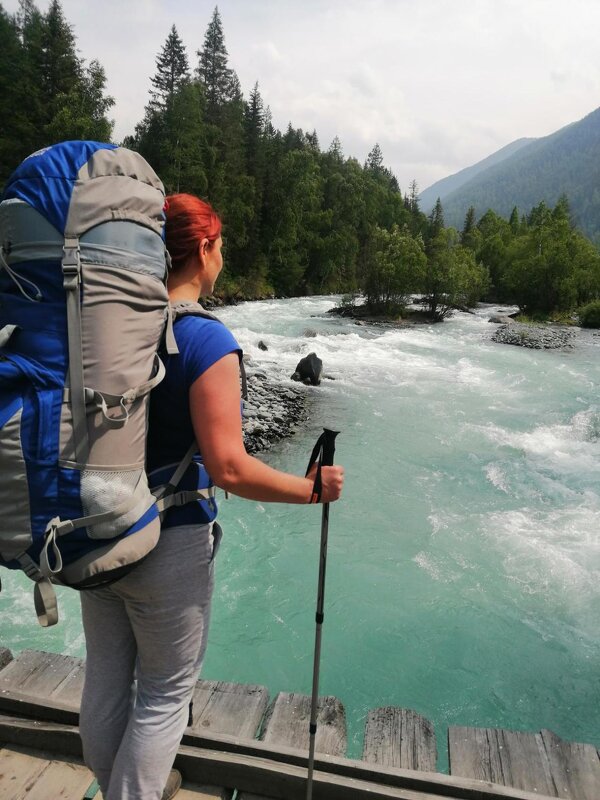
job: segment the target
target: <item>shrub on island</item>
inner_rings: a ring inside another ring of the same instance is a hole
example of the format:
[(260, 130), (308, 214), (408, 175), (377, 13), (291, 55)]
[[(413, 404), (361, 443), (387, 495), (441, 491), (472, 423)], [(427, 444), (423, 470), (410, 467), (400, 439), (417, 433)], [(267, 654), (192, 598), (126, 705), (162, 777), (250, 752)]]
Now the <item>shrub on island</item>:
[(579, 309), (578, 314), (581, 327), (588, 328), (600, 328), (600, 299), (589, 303)]

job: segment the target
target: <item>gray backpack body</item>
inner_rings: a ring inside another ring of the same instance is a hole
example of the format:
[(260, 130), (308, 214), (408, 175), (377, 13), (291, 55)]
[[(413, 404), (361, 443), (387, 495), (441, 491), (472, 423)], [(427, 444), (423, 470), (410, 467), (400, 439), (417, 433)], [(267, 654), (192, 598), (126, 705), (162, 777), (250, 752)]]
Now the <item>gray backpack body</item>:
[(113, 582), (142, 560), (156, 545), (160, 532), (160, 509), (148, 486), (145, 467), (149, 393), (165, 373), (157, 353), (170, 315), (166, 287), (167, 261), (164, 239), (164, 190), (160, 180), (141, 156), (124, 148), (92, 142), (64, 142), (28, 157), (9, 180), (0, 207), (0, 506), (4, 512), (0, 533), (0, 566), (23, 570), (35, 583), (36, 606), (41, 624), (50, 625), (58, 621), (52, 582), (83, 589)]

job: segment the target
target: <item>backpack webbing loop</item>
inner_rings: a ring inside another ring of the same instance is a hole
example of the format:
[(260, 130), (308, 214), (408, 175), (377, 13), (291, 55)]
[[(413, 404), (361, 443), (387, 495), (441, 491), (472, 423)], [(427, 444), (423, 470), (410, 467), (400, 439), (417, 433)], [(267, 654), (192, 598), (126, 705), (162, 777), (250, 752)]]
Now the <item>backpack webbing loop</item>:
[[(84, 398), (87, 406), (92, 405), (103, 414), (106, 424), (111, 428), (122, 428), (129, 419), (129, 412), (126, 407), (147, 394), (157, 385), (161, 382), (165, 374), (165, 367), (160, 357), (156, 354), (155, 359), (155, 375), (147, 381), (134, 388), (130, 389), (119, 395), (103, 392), (89, 388), (84, 388)], [(63, 402), (71, 403), (72, 391), (66, 387), (63, 391)], [(108, 409), (120, 407), (122, 412), (121, 417), (113, 417), (108, 414)]]
[(58, 613), (57, 598), (53, 587), (49, 579), (45, 578), (36, 582), (34, 589), (34, 604), (39, 623), (43, 627), (48, 627), (57, 624), (59, 618)]
[(66, 295), (68, 343), (69, 351), (69, 376), (70, 398), (76, 459), (78, 463), (86, 463), (89, 453), (83, 368), (81, 310), (80, 300), (81, 268), (79, 238), (65, 236), (62, 265), (64, 287)]
[(50, 580), (42, 574), (41, 570), (29, 555), (25, 552), (16, 558), (26, 575), (35, 582), (34, 593), (34, 603), (36, 612), (40, 625), (44, 627), (49, 627), (58, 623), (58, 610), (56, 594)]

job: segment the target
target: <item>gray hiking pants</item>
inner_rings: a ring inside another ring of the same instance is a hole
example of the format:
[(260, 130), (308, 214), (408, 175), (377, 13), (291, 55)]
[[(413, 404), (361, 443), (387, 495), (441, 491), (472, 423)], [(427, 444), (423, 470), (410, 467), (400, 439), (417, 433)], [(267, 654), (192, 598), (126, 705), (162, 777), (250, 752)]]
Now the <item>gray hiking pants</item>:
[(80, 729), (85, 761), (97, 778), (105, 800), (159, 800), (188, 720), (188, 708), (205, 652), (213, 584), (213, 537), (210, 525), (177, 527), (164, 530), (157, 546), (141, 564), (120, 580), (108, 587), (80, 592), (87, 653), (86, 674), (81, 706)]

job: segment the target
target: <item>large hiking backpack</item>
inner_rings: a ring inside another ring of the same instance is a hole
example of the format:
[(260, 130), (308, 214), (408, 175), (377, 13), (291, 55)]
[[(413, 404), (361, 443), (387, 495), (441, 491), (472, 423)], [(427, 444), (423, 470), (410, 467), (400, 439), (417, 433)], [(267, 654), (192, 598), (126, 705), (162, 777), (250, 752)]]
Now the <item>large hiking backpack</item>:
[(0, 566), (24, 570), (35, 582), (36, 611), (43, 626), (58, 621), (52, 582), (83, 589), (117, 580), (152, 550), (160, 534), (159, 512), (144, 471), (149, 391), (165, 374), (157, 354), (168, 314), (162, 183), (140, 155), (115, 145), (80, 141), (61, 143), (34, 154), (23, 162), (8, 181), (0, 207), (0, 559)]

